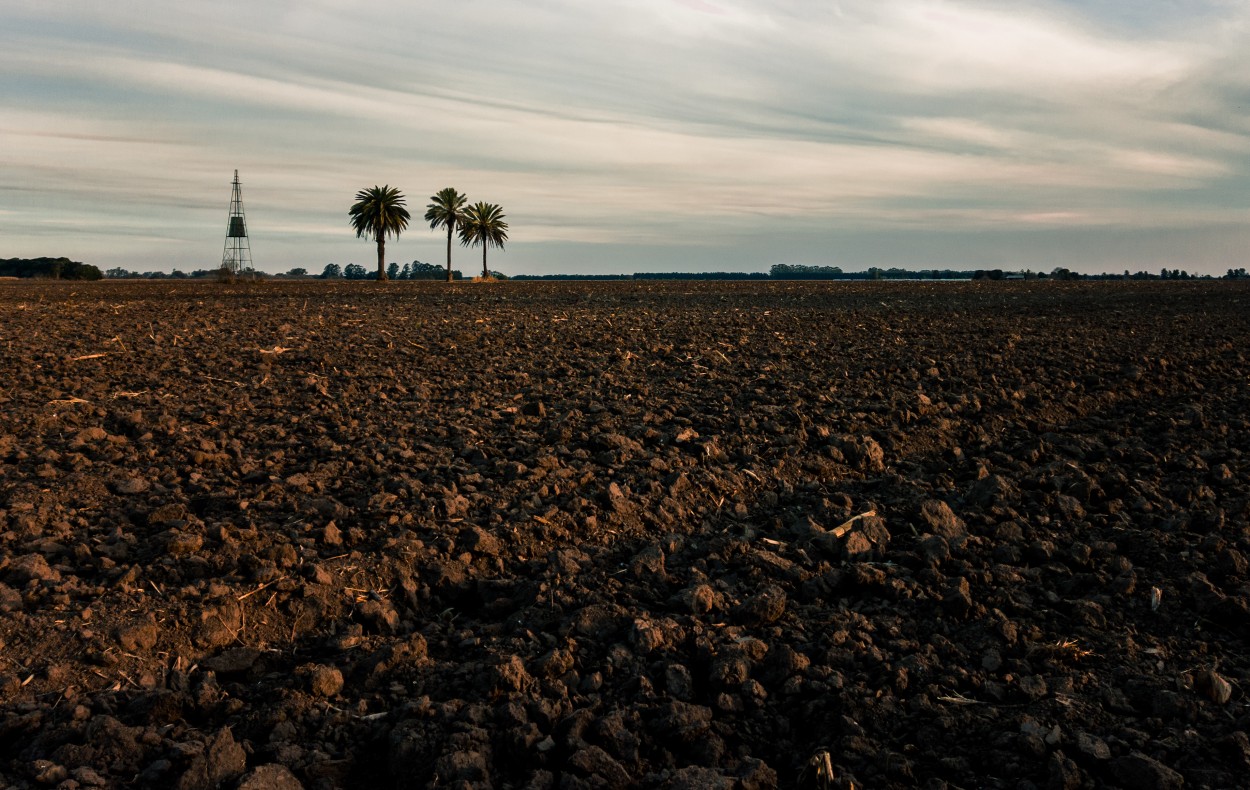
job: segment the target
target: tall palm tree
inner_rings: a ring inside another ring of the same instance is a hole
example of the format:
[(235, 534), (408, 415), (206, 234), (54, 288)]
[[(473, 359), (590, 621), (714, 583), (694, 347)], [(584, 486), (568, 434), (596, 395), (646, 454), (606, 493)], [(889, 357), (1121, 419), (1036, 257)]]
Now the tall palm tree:
[(451, 254), (453, 233), (463, 220), (467, 198), (453, 187), (449, 187), (441, 190), (430, 198), (432, 202), (427, 207), (427, 211), (424, 218), (430, 225), (431, 229), (442, 227), (447, 228), (447, 248), (446, 281), (452, 282)]
[(384, 281), (388, 279), (385, 267), (385, 238), (389, 234), (397, 238), (402, 230), (406, 229), (410, 216), (404, 205), (406, 200), (397, 188), (392, 188), (388, 186), (376, 187), (359, 191), (356, 196), (357, 202), (348, 210), (352, 225), (356, 232), (358, 238), (367, 238), (371, 234), (375, 237), (378, 251), (378, 281)]
[(481, 245), (483, 249), (483, 278), (489, 278), (489, 272), (486, 263), (486, 255), (487, 247), (492, 245), (502, 249), (507, 238), (508, 225), (505, 221), (500, 205), (478, 202), (466, 208), (460, 226), (460, 237), (462, 245), (467, 246)]

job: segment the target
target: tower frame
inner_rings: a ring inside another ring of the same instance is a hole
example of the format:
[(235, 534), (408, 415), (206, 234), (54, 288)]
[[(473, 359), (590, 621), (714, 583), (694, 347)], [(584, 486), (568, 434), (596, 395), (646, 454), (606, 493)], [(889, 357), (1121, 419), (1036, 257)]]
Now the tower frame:
[(254, 271), (246, 221), (241, 196), (241, 187), (237, 168), (234, 175), (222, 261), (221, 268), (231, 275), (235, 276)]

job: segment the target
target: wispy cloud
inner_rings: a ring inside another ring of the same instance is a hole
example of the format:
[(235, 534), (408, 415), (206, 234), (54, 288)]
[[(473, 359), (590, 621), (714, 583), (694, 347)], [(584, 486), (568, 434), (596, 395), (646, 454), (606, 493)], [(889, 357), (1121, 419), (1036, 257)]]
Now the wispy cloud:
[[(0, 231), (18, 255), (46, 251), (50, 228), (71, 244), (67, 229), (90, 235), (91, 259), (107, 263), (135, 254), (134, 239), (106, 245), (110, 225), (123, 237), (143, 222), (153, 237), (185, 239), (179, 261), (217, 255), (231, 170), (242, 169), (253, 233), (272, 233), (273, 269), (361, 253), (343, 218), (347, 200), (363, 183), (398, 183), (414, 204), (446, 184), (503, 204), (516, 230), (505, 261), (516, 269), (577, 268), (564, 252), (599, 243), (604, 266), (632, 270), (629, 245), (689, 251), (694, 238), (729, 268), (767, 266), (741, 238), (768, 240), (758, 247), (777, 250), (797, 238), (820, 238), (836, 258), (841, 240), (892, 227), (910, 233), (960, 234), (974, 247), (980, 234), (1108, 227), (1134, 229), (1233, 227), (1249, 208), (1250, 122), (1238, 107), (1250, 94), (1250, 73), (1241, 54), (1250, 46), (1250, 4), (1196, 1), (1183, 16), (1169, 3), (886, 0), (813, 4), (804, 0), (662, 0), (514, 3), (486, 0), (421, 8), (391, 0), (361, 5), (340, 0), (226, 2), (177, 8), (144, 0), (121, 8), (80, 0), (51, 4), (17, 1), (0, 10), (0, 160), (8, 182), (0, 193)], [(414, 228), (394, 247), (401, 256), (438, 258), (439, 240)]]

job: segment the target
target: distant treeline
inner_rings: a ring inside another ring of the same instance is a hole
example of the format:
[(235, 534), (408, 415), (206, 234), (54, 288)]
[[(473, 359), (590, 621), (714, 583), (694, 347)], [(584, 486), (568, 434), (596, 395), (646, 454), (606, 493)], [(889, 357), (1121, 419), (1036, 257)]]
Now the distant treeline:
[[(312, 275), (304, 267), (295, 267), (282, 274), (271, 274), (260, 272), (247, 272), (242, 275), (246, 278), (376, 280), (377, 270), (369, 270), (360, 264), (350, 263), (344, 266), (334, 263), (326, 264), (320, 275)], [(219, 268), (195, 270), (189, 273), (176, 269), (168, 273), (161, 271), (137, 272), (118, 267), (106, 270), (105, 276), (111, 279), (221, 279), (229, 277), (229, 272)], [(389, 263), (387, 271), (390, 280), (445, 280), (447, 270), (443, 266), (415, 261), (401, 266), (396, 262)], [(461, 271), (453, 268), (452, 275), (454, 280), (462, 279)], [(506, 279), (501, 275), (497, 275), (498, 279)]]
[[(497, 279), (528, 281), (720, 280), (727, 281), (818, 280), (876, 281), (889, 280), (963, 281), (976, 280), (1088, 280), (1092, 281), (1195, 280), (1217, 279), (1211, 275), (1191, 275), (1186, 270), (1162, 268), (1158, 273), (1142, 271), (1121, 273), (1081, 274), (1059, 266), (1048, 273), (1029, 270), (980, 269), (976, 270), (872, 268), (863, 271), (847, 272), (836, 266), (776, 264), (767, 272), (643, 272), (631, 274), (522, 274), (509, 278), (498, 272), (490, 273)], [(0, 276), (39, 277), (59, 277), (63, 279), (99, 279), (101, 275), (96, 267), (66, 260), (42, 258), (31, 260), (12, 259), (0, 262)], [(330, 263), (316, 276), (304, 268), (294, 268), (280, 275), (254, 273), (257, 278), (373, 280), (378, 273), (354, 262), (345, 266)], [(409, 264), (390, 263), (386, 272), (390, 280), (445, 280), (445, 266), (415, 260)], [(108, 278), (193, 279), (222, 277), (221, 269), (207, 270), (139, 273), (115, 267), (104, 272)], [(1220, 279), (1234, 280), (1250, 278), (1245, 267), (1228, 270)], [(463, 280), (461, 270), (452, 269), (453, 280)]]
[[(415, 260), (402, 266), (392, 261), (387, 268), (387, 277), (391, 280), (421, 280), (440, 281), (445, 280), (447, 271), (444, 266)], [(377, 280), (377, 270), (367, 270), (363, 265), (351, 263), (341, 267), (337, 264), (331, 263), (326, 265), (319, 277), (321, 279)], [(288, 271), (288, 276), (303, 276), (307, 273), (302, 269)], [(462, 280), (463, 276), (460, 270), (452, 269), (452, 280)], [(498, 279), (503, 279), (501, 274)]]
[(98, 280), (102, 278), (102, 273), (96, 266), (70, 260), (66, 258), (45, 258), (23, 259), (16, 258), (0, 260), (0, 276), (7, 277), (78, 280)]
[(770, 279), (768, 274), (760, 272), (673, 272), (666, 273), (656, 272), (644, 272), (631, 274), (607, 274), (585, 275), (556, 274), (538, 275), (515, 275), (511, 279), (521, 281), (551, 281), (574, 280), (609, 281), (652, 280), (764, 280)]
[[(792, 264), (776, 264), (767, 272), (725, 272), (691, 273), (687, 272), (581, 275), (568, 274), (516, 275), (511, 279), (526, 281), (588, 280), (595, 281), (644, 280), (836, 280), (861, 281), (906, 280), (951, 281), (989, 280), (1172, 280), (1215, 279), (1210, 275), (1192, 275), (1181, 269), (1162, 269), (1158, 274), (1141, 271), (1132, 274), (1127, 270), (1122, 274), (1081, 274), (1062, 267), (1055, 268), (1050, 273), (1027, 270), (974, 270), (882, 268), (872, 267), (862, 271), (843, 271), (840, 267)], [(1230, 269), (1221, 279), (1250, 279), (1245, 268)]]

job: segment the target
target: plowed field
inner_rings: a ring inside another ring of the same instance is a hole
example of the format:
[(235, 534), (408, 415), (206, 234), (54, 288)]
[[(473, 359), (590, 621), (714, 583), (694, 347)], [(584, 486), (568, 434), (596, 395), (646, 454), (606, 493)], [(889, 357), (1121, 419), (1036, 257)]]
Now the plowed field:
[(679, 283), (531, 284), (295, 283), (8, 283), (0, 284), (0, 787), (295, 788), (1245, 787), (1250, 773), (1250, 385), (1250, 288), (1238, 283)]

